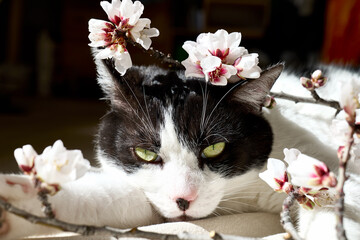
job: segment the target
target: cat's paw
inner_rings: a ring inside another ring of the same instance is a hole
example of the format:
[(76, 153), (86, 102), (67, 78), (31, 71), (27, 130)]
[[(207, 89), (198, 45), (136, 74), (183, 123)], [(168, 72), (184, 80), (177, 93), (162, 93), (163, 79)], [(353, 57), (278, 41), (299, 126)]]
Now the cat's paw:
[(10, 202), (15, 201), (31, 198), (35, 197), (36, 195), (36, 190), (32, 181), (30, 177), (26, 175), (3, 174), (0, 174), (0, 196)]
[[(10, 204), (13, 206), (31, 213), (35, 214), (39, 214), (41, 211), (41, 206), (37, 198), (37, 192), (35, 188), (32, 180), (29, 176), (23, 175), (4, 174), (0, 174), (0, 197), (2, 201)], [(0, 239), (16, 239), (27, 236), (32, 224), (24, 219), (4, 210), (0, 205)]]

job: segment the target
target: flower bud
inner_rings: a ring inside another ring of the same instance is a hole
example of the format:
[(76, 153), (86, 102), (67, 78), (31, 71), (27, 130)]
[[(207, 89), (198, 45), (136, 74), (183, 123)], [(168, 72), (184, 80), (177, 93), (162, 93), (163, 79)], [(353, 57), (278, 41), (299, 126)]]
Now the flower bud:
[(34, 166), (34, 162), (36, 157), (38, 156), (36, 152), (31, 145), (25, 145), (21, 148), (17, 148), (14, 152), (14, 156), (17, 162), (20, 169), (26, 174), (30, 174), (33, 172)]
[(269, 158), (267, 164), (267, 170), (259, 174), (259, 177), (267, 183), (270, 187), (274, 189), (274, 191), (281, 192), (289, 192), (292, 190), (292, 186), (289, 182), (288, 175), (286, 171), (286, 167), (284, 163), (281, 161), (277, 159)]
[(311, 79), (305, 77), (301, 77), (300, 80), (301, 83), (303, 87), (304, 87), (309, 90), (313, 90), (315, 87), (312, 81), (311, 80)]
[(274, 97), (269, 95), (267, 95), (265, 99), (264, 106), (265, 107), (271, 109), (275, 107), (276, 105), (276, 101)]

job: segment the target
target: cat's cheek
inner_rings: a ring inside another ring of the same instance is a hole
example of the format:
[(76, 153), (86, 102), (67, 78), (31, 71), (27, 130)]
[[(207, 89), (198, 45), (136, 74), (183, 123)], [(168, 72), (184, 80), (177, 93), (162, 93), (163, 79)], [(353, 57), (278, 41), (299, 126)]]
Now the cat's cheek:
[(148, 198), (156, 210), (164, 217), (168, 219), (175, 218), (180, 216), (183, 215), (183, 212), (179, 210), (176, 204), (176, 202), (172, 201), (170, 198), (166, 197), (165, 198), (163, 194), (153, 193), (145, 193), (147, 198)]

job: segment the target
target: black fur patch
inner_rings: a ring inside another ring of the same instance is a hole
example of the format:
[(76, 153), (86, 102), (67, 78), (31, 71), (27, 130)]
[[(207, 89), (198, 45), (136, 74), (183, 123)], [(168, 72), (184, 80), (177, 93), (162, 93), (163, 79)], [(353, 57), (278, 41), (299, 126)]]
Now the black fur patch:
[[(113, 160), (127, 172), (132, 173), (145, 164), (134, 157), (132, 149), (138, 146), (157, 152), (160, 147), (159, 130), (164, 121), (163, 110), (171, 106), (173, 110), (173, 118), (178, 136), (182, 143), (194, 152), (198, 156), (200, 168), (209, 167), (209, 169), (226, 177), (240, 175), (249, 169), (263, 165), (271, 151), (272, 141), (272, 132), (268, 123), (261, 115), (250, 110), (246, 103), (233, 101), (231, 96), (236, 88), (234, 84), (223, 87), (214, 86), (197, 79), (186, 80), (182, 72), (166, 72), (156, 67), (134, 67), (128, 71), (124, 77), (114, 74), (117, 88), (110, 104), (111, 108), (109, 112), (101, 121), (97, 141), (99, 149), (109, 158)], [(205, 159), (201, 157), (202, 150), (209, 145), (222, 141), (226, 142), (225, 150), (219, 157), (211, 159)]]

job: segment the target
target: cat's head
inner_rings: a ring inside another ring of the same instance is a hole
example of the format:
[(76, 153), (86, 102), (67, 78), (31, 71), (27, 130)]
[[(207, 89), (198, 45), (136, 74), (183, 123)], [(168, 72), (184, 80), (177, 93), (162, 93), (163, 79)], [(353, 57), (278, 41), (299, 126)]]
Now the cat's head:
[(98, 157), (102, 166), (117, 171), (131, 183), (143, 191), (148, 199), (161, 215), (167, 218), (177, 218), (185, 215), (192, 218), (206, 217), (216, 208), (224, 194), (223, 189), (227, 179), (246, 173), (250, 169), (261, 167), (267, 159), (272, 147), (272, 132), (268, 123), (261, 115), (261, 106), (272, 85), (283, 69), (283, 65), (278, 65), (264, 71), (259, 79), (251, 80), (245, 83), (237, 83), (221, 87), (208, 84), (202, 79), (185, 79), (183, 72), (169, 72), (156, 67), (133, 67), (122, 77), (114, 68), (111, 60), (97, 60), (98, 80), (109, 102), (110, 110), (101, 120), (98, 136)]

